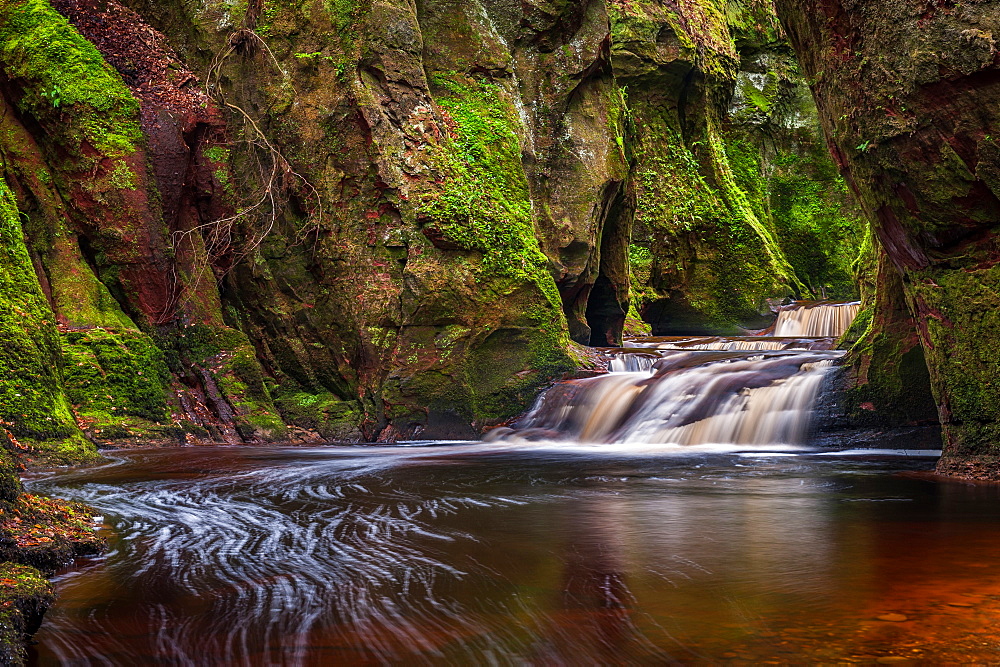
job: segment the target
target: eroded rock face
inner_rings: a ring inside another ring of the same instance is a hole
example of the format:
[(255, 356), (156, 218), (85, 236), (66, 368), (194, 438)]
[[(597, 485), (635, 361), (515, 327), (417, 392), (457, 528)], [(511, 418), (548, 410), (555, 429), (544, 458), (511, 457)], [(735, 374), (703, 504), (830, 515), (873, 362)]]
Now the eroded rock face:
[[(43, 0), (28, 0), (7, 6), (4, 22), (12, 38), (5, 56), (12, 116), (33, 148), (12, 165), (23, 209), (37, 211), (34, 244), (45, 276), (81, 278), (50, 282), (56, 315), (69, 332), (101, 326), (132, 338), (152, 333), (172, 373), (162, 388), (175, 421), (209, 429), (209, 438), (260, 440), (285, 437), (283, 421), (332, 437), (473, 436), (477, 427), (517, 414), (545, 382), (573, 368), (567, 337), (618, 343), (628, 303), (627, 218), (605, 236), (606, 221), (618, 210), (627, 169), (622, 141), (624, 108), (610, 69), (607, 8), (603, 2), (510, 6), (506, 3), (396, 2), (283, 5), (255, 2), (235, 11), (220, 3), (132, 3), (58, 0), (54, 4), (113, 69)], [(116, 107), (97, 95), (69, 94), (74, 74), (54, 76), (55, 63), (34, 57), (25, 33), (74, 50), (101, 75)], [(73, 359), (107, 376), (91, 349), (96, 341), (73, 333), (64, 343)], [(601, 278), (602, 309), (587, 313), (588, 297)], [(54, 179), (32, 179), (34, 164), (52, 169)], [(90, 406), (105, 422), (121, 406)], [(92, 168), (101, 190), (82, 173)]]
[(908, 304), (916, 320), (944, 430), (945, 454), (940, 469), (950, 471), (965, 459), (996, 457), (1000, 440), (1000, 364), (992, 343), (999, 316), (996, 230), (1000, 205), (1000, 153), (995, 136), (1000, 122), (1000, 65), (994, 35), (1000, 33), (1000, 4), (993, 2), (953, 3), (779, 0), (778, 6), (805, 73), (810, 78), (834, 155), (874, 223), (878, 238), (901, 277)]
[(740, 327), (760, 330), (770, 323), (769, 305), (787, 296), (849, 298), (856, 294), (850, 267), (861, 239), (862, 225), (852, 200), (826, 154), (814, 106), (769, 5), (755, 2), (723, 9), (711, 3), (620, 2), (612, 11), (612, 58), (618, 82), (626, 89), (635, 127), (633, 182), (637, 198), (632, 250), (642, 313), (657, 334), (736, 333)]
[(17, 198), (39, 290), (49, 299), (62, 341), (63, 387), (89, 437), (97, 442), (202, 440), (259, 442), (313, 437), (380, 440), (408, 437), (468, 437), (523, 410), (542, 386), (578, 364), (572, 344), (617, 345), (635, 305), (660, 333), (766, 325), (769, 300), (839, 289), (854, 226), (828, 161), (817, 158), (810, 112), (796, 94), (793, 61), (765, 4), (723, 14), (714, 2), (681, 2), (448, 0), (169, 2), (146, 0), (16, 0), (0, 7), (5, 176)]

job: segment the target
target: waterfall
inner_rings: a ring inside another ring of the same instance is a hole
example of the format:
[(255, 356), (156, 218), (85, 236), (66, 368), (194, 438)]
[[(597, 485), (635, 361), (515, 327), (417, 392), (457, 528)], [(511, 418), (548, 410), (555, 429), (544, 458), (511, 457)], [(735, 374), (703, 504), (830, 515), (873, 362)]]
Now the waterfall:
[(806, 437), (813, 408), (823, 377), (844, 353), (832, 348), (859, 310), (859, 303), (809, 303), (781, 310), (772, 336), (740, 337), (699, 336), (634, 338), (625, 342), (625, 348), (604, 351), (609, 358), (609, 374), (561, 382), (540, 396), (532, 410), (510, 429), (499, 430), (490, 439), (517, 439), (680, 446), (719, 445), (759, 448), (802, 444)]
[(774, 330), (774, 336), (779, 337), (789, 336), (802, 337), (840, 337), (849, 327), (860, 310), (860, 302), (840, 303), (816, 302), (799, 305), (795, 304), (791, 307), (779, 311)]
[(661, 350), (737, 350), (748, 351), (810, 349), (828, 349), (833, 347), (833, 338), (796, 338), (756, 337), (725, 338), (721, 337), (665, 337), (663, 338), (645, 338), (625, 342), (625, 348), (649, 348)]
[(610, 354), (609, 371), (614, 372), (648, 372), (652, 370), (653, 366), (661, 357), (657, 354), (639, 354), (631, 352), (620, 352)]

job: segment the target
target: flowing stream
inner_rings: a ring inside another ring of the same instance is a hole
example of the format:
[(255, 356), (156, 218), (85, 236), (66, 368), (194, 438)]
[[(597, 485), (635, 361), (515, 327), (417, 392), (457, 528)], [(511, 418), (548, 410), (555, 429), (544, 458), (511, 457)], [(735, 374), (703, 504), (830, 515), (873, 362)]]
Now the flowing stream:
[(800, 443), (815, 384), (837, 356), (828, 330), (822, 337), (639, 339), (615, 354), (615, 373), (554, 386), (519, 427), (484, 443), (412, 443), (406, 446), (297, 448), (205, 447), (124, 452), (102, 467), (37, 474), (28, 482), (33, 491), (82, 500), (104, 512), (110, 551), (58, 575), (58, 597), (36, 638), (32, 659), (38, 665), (673, 664), (917, 661), (1000, 662), (1000, 574), (994, 566), (1000, 547), (1000, 487), (940, 483), (929, 476), (935, 452), (837, 452), (809, 450)]
[(612, 351), (609, 374), (565, 382), (542, 394), (532, 411), (510, 429), (497, 430), (488, 437), (493, 440), (543, 440), (680, 446), (713, 445), (741, 448), (796, 446), (805, 442), (815, 400), (824, 375), (844, 352), (833, 349), (836, 339), (848, 329), (861, 304), (814, 302), (780, 311), (772, 336), (736, 337), (655, 337), (626, 340), (624, 349)]

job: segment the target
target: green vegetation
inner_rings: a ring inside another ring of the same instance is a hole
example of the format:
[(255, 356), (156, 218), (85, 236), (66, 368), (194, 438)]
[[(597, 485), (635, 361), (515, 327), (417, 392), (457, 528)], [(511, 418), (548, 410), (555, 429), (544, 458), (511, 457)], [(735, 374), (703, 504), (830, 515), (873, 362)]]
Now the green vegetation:
[(106, 62), (94, 46), (86, 40), (45, 0), (17, 0), (6, 3), (0, 11), (0, 55), (7, 77), (24, 82), (27, 93), (19, 102), (22, 110), (38, 118), (53, 118), (64, 112), (72, 115), (72, 123), (65, 123), (64, 132), (80, 132), (74, 140), (63, 143), (77, 158), (86, 156), (85, 143), (107, 157), (129, 156), (143, 140), (137, 121), (139, 105), (117, 73)]
[(21, 493), (17, 498), (0, 502), (0, 608), (0, 662), (6, 665), (21, 665), (25, 660), (24, 645), (27, 633), (36, 629), (46, 608), (54, 599), (52, 585), (44, 578), (77, 556), (97, 554), (103, 546), (103, 541), (94, 531), (94, 512), (80, 504)]
[(193, 373), (195, 382), (211, 382), (216, 384), (221, 395), (232, 408), (236, 429), (245, 440), (280, 441), (287, 433), (285, 424), (278, 415), (264, 374), (252, 345), (244, 333), (234, 328), (194, 324), (163, 332), (156, 341), (164, 352), (167, 364), (171, 371), (180, 376)]
[(25, 636), (29, 629), (40, 621), (42, 614), (55, 597), (52, 585), (37, 569), (29, 566), (8, 562), (0, 565), (0, 661), (9, 665), (18, 665), (26, 663)]
[(1000, 266), (970, 267), (955, 271), (933, 267), (910, 272), (913, 282), (909, 287), (929, 315), (920, 325), (926, 329), (928, 365), (936, 375), (932, 375), (939, 400), (950, 419), (944, 423), (946, 441), (949, 445), (949, 456), (976, 455), (1000, 455), (1000, 402), (996, 398), (1000, 383), (1000, 368), (995, 351), (994, 336), (1000, 325)]
[(358, 403), (353, 401), (345, 401), (328, 392), (312, 393), (301, 391), (276, 393), (274, 402), (282, 417), (290, 424), (306, 429), (314, 431), (324, 438), (335, 440), (345, 439), (350, 440), (358, 437), (357, 425), (361, 423), (363, 416)]
[[(850, 298), (858, 296), (852, 269), (862, 238), (860, 214), (826, 151), (814, 106), (790, 50), (785, 43), (771, 4), (760, 0), (729, 0), (678, 9), (643, 1), (614, 3), (612, 18), (613, 50), (623, 54), (622, 83), (628, 86), (636, 130), (634, 179), (638, 197), (632, 246), (633, 299), (660, 330), (734, 332), (737, 327), (765, 327), (768, 301), (793, 296), (800, 298)], [(664, 55), (651, 44), (674, 43), (681, 49), (665, 75)], [(661, 92), (678, 88), (686, 66), (695, 74), (680, 100)], [(634, 248), (647, 248), (648, 257)]]
[(704, 175), (700, 164), (678, 133), (668, 127), (660, 126), (646, 134), (638, 151), (636, 235), (630, 254), (633, 273), (639, 279), (648, 275), (647, 282), (638, 284), (633, 293), (647, 304), (674, 290), (684, 290), (690, 308), (701, 315), (709, 326), (724, 329), (758, 316), (765, 298), (786, 293), (791, 271), (786, 268), (781, 251), (770, 232), (760, 222), (745, 192), (739, 187), (725, 152), (721, 150), (709, 150), (711, 171), (724, 185), (717, 187)]
[(78, 421), (88, 432), (103, 440), (148, 435), (151, 428), (166, 421), (169, 415), (167, 400), (169, 374), (163, 354), (146, 334), (134, 331), (116, 332), (98, 328), (89, 330), (71, 331), (63, 333), (64, 381), (67, 396), (74, 406)]
[[(760, 320), (770, 298), (847, 290), (851, 225), (835, 204), (844, 193), (843, 183), (807, 151), (778, 149), (775, 156), (725, 112), (730, 92), (739, 87), (754, 122), (772, 121), (782, 107), (792, 69), (776, 60), (763, 89), (743, 76), (742, 52), (767, 49), (780, 32), (766, 1), (736, 0), (668, 6), (649, 0), (611, 2), (612, 65), (592, 69), (578, 43), (547, 34), (543, 57), (567, 64), (556, 81), (529, 81), (506, 49), (506, 19), (463, 12), (433, 18), (425, 8), (389, 7), (351, 0), (236, 2), (209, 1), (168, 20), (186, 57), (212, 60), (209, 87), (248, 115), (231, 114), (226, 134), (210, 132), (199, 156), (227, 196), (197, 204), (214, 216), (236, 202), (265, 202), (259, 211), (244, 205), (232, 232), (247, 236), (248, 257), (232, 242), (236, 266), (226, 266), (225, 320), (215, 299), (190, 288), (193, 273), (175, 265), (182, 303), (161, 321), (133, 321), (153, 299), (128, 272), (150, 264), (143, 239), (162, 233), (159, 203), (148, 169), (137, 104), (121, 77), (45, 0), (15, 0), (0, 10), (0, 59), (22, 93), (10, 99), (48, 134), (39, 152), (67, 154), (69, 166), (44, 174), (56, 194), (84, 185), (62, 203), (70, 213), (57, 231), (51, 215), (29, 211), (28, 229), (64, 332), (51, 338), (53, 407), (70, 438), (79, 436), (69, 406), (90, 435), (133, 440), (180, 426), (169, 423), (181, 411), (171, 388), (206, 393), (248, 441), (286, 438), (286, 422), (336, 437), (359, 424), (418, 423), (428, 412), (453, 414), (478, 425), (506, 419), (522, 408), (544, 383), (574, 368), (557, 280), (568, 289), (559, 253), (596, 266), (621, 291), (631, 268), (630, 330), (641, 330), (638, 307), (674, 300), (701, 325), (725, 329)], [(600, 142), (598, 177), (575, 198), (551, 194), (584, 181), (559, 164), (565, 139)], [(614, 208), (613, 242), (580, 222), (609, 215), (603, 207)], [(439, 61), (459, 37), (470, 46), (452, 61)], [(625, 243), (634, 205), (636, 225), (625, 263)], [(380, 31), (382, 18), (393, 23), (391, 45)], [(685, 79), (685, 107), (673, 98)], [(201, 240), (194, 237), (191, 252), (204, 258)], [(193, 326), (163, 325), (175, 315)], [(517, 97), (541, 89), (536, 103)]]
[(744, 137), (728, 139), (726, 153), (742, 189), (747, 192), (755, 210), (762, 219), (771, 219), (774, 229), (774, 239), (797, 277), (807, 289), (803, 296), (848, 299), (857, 297), (858, 291), (853, 267), (862, 244), (863, 230), (860, 213), (854, 205), (844, 182), (820, 142), (801, 141), (771, 157), (765, 165), (761, 157), (761, 148)]
[[(472, 404), (472, 418), (479, 423), (490, 423), (511, 417), (527, 405), (541, 384), (574, 367), (566, 352), (568, 341), (561, 299), (535, 234), (530, 191), (521, 161), (520, 142), (516, 129), (521, 122), (507, 93), (498, 84), (449, 71), (431, 76), (436, 100), (446, 114), (455, 133), (429, 149), (431, 166), (441, 175), (441, 185), (420, 194), (420, 217), (428, 238), (439, 236), (443, 246), (477, 253), (481, 259), (473, 263), (477, 281), (489, 290), (484, 300), (504, 299), (503, 310), (513, 315), (503, 331), (484, 331), (469, 353), (470, 359), (464, 374), (473, 394), (464, 398), (456, 397), (455, 405)], [(447, 376), (441, 376), (440, 386), (451, 382)], [(451, 392), (443, 391), (441, 400)]]
[(262, 370), (252, 346), (245, 337), (243, 343), (228, 353), (224, 354), (221, 364), (214, 366), (213, 370), (220, 388), (236, 413), (236, 427), (242, 437), (247, 440), (256, 440), (279, 441), (287, 435), (287, 429), (283, 420), (279, 417)]
[(547, 259), (540, 249), (534, 231), (528, 185), (521, 163), (519, 138), (513, 128), (519, 122), (512, 104), (499, 85), (453, 73), (435, 75), (431, 82), (443, 92), (436, 100), (455, 122), (455, 137), (444, 139), (432, 159), (444, 180), (441, 190), (429, 190), (422, 195), (420, 213), (426, 220), (426, 226), (436, 228), (454, 247), (482, 253), (482, 271), (490, 275), (508, 278), (512, 282), (533, 281), (554, 307), (561, 305), (558, 293), (547, 269)]
[(0, 180), (0, 424), (17, 438), (57, 457), (86, 459), (94, 456), (92, 447), (85, 443), (75, 422), (63, 389), (61, 371), (61, 349), (54, 315), (43, 294), (25, 244), (15, 200), (5, 181)]
[(692, 63), (707, 76), (727, 78), (734, 76), (738, 59), (723, 3), (714, 1), (685, 4), (682, 8), (653, 0), (613, 0), (610, 5), (612, 43), (617, 47), (625, 46), (634, 52), (652, 55), (660, 41), (663, 28), (668, 28), (677, 45), (682, 50), (681, 58)]

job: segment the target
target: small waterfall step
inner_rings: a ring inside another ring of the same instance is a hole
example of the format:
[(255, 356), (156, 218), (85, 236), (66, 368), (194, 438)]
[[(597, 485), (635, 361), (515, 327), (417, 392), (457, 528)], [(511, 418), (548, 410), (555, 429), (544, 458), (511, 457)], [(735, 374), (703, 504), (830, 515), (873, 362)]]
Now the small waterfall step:
[(802, 443), (807, 433), (812, 410), (824, 375), (845, 352), (833, 349), (837, 338), (849, 327), (860, 307), (859, 303), (806, 302), (780, 310), (773, 335), (736, 337), (704, 336), (632, 338), (621, 348), (601, 350), (609, 359), (609, 374), (559, 383), (540, 396), (532, 410), (510, 429), (499, 429), (491, 434), (490, 440), (540, 440), (680, 446), (701, 445), (726, 445), (750, 448), (769, 448)]
[(815, 301), (813, 302), (797, 302), (780, 310), (775, 324), (773, 337), (839, 337), (844, 334), (860, 311), (861, 302), (841, 302)]

